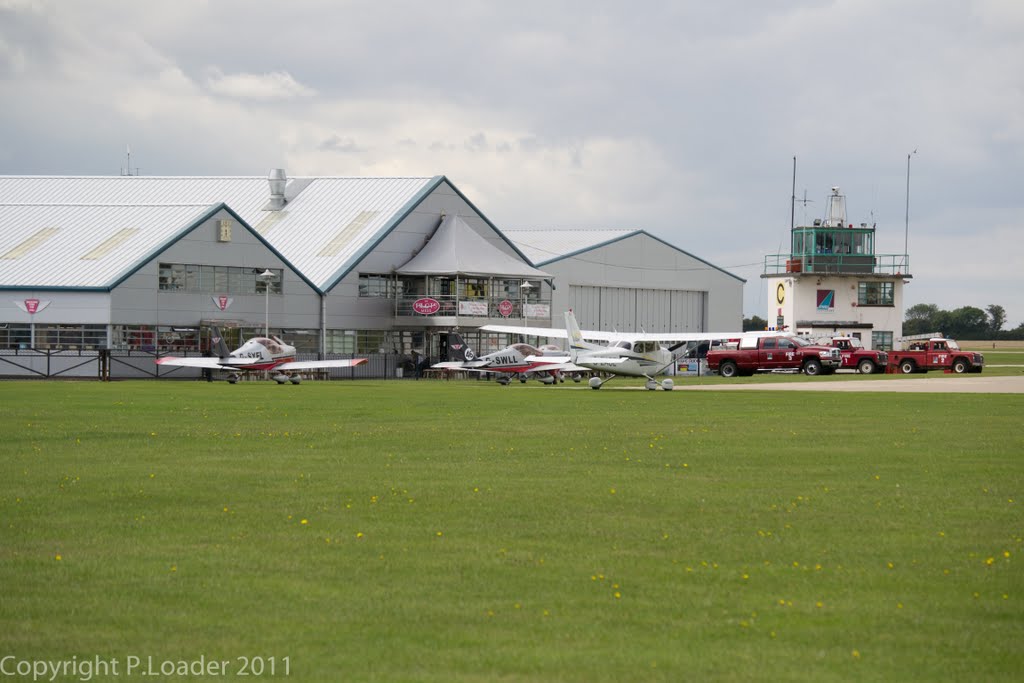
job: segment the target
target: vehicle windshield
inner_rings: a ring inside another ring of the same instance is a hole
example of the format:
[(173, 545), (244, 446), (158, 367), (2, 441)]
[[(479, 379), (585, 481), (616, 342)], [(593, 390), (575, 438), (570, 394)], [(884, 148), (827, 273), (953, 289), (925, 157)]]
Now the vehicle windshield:
[(958, 343), (954, 340), (950, 339), (946, 339), (946, 343), (949, 350), (960, 350)]
[(795, 346), (799, 347), (811, 345), (811, 342), (804, 338), (796, 336), (787, 338), (793, 342)]

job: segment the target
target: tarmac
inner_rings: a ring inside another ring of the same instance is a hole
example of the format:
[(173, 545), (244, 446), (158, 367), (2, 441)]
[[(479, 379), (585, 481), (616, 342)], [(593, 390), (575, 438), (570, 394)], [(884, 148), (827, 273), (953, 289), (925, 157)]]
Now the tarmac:
[(985, 376), (969, 374), (956, 376), (937, 376), (925, 378), (894, 378), (845, 382), (837, 381), (817, 381), (810, 379), (801, 382), (781, 383), (736, 383), (709, 385), (686, 385), (685, 380), (676, 382), (674, 390), (693, 391), (803, 391), (927, 393), (988, 393), (1009, 394), (1024, 393), (1024, 376)]

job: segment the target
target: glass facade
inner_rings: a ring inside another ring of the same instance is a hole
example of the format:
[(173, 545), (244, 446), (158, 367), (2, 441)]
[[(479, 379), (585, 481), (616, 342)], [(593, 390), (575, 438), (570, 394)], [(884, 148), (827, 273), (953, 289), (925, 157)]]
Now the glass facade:
[[(265, 269), (229, 266), (159, 263), (159, 291), (247, 294), (266, 294), (267, 283), (258, 277)], [(271, 294), (283, 294), (283, 269), (270, 269), (275, 276), (274, 280), (269, 283)]]

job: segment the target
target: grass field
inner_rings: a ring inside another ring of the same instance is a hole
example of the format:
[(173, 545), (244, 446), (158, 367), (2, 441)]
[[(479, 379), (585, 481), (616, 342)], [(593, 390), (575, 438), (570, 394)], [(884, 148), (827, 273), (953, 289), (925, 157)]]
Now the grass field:
[(244, 657), (297, 681), (679, 681), (1020, 680), (1024, 669), (1024, 442), (1024, 395), (858, 394), (616, 391), (468, 382), (363, 382), (286, 385), (187, 382), (0, 382), (0, 656), (19, 661), (118, 660), (120, 673), (92, 680), (123, 680), (129, 657), (164, 661), (226, 660), (228, 678), (237, 678)]

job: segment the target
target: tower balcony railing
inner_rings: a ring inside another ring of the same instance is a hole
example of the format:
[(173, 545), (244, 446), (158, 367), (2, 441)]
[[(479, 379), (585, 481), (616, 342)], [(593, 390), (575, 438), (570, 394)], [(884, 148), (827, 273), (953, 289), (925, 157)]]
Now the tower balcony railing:
[(395, 301), (395, 317), (412, 318), (462, 317), (501, 319), (551, 321), (551, 299), (531, 299), (527, 301), (503, 296), (477, 297), (461, 297), (454, 295), (422, 295), (399, 295)]
[(820, 253), (796, 255), (788, 254), (771, 254), (764, 257), (764, 276), (792, 274), (839, 275), (864, 275), (869, 274), (895, 276), (909, 276), (909, 257), (905, 254), (870, 254)]

